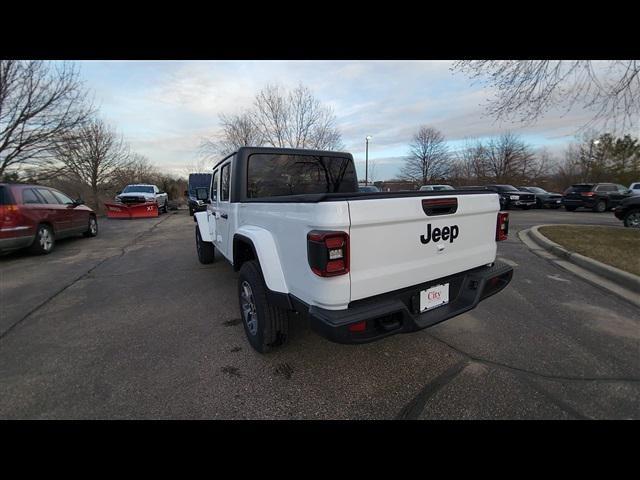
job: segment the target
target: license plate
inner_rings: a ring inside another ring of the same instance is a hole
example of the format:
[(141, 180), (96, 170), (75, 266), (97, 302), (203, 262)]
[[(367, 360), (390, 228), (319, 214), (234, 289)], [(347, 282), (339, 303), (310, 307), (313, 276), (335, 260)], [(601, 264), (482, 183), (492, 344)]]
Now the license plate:
[(449, 283), (437, 285), (420, 292), (420, 311), (422, 312), (445, 305), (449, 302)]

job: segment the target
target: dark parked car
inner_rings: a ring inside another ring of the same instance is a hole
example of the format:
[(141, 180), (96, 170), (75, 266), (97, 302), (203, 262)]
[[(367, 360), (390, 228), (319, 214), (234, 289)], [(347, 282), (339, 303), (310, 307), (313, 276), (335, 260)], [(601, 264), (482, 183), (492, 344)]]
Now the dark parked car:
[(4, 252), (28, 247), (32, 253), (41, 254), (48, 254), (53, 250), (56, 240), (65, 237), (81, 234), (88, 237), (95, 237), (99, 231), (95, 212), (80, 200), (75, 201), (63, 193), (53, 188), (36, 185), (12, 184), (0, 184), (0, 251)]
[(359, 192), (380, 192), (379, 188), (375, 186), (371, 185), (367, 185), (369, 186), (359, 186), (358, 189)]
[(507, 210), (511, 208), (517, 208), (528, 209), (536, 205), (536, 199), (534, 194), (529, 192), (519, 190), (511, 185), (488, 185), (485, 187), (498, 193), (500, 198), (500, 205), (502, 210)]
[(205, 188), (209, 190), (211, 183), (212, 174), (204, 173), (205, 174), (193, 173), (189, 175), (188, 188), (184, 195), (188, 197), (189, 216), (193, 216), (195, 212), (197, 212), (206, 210), (206, 205), (202, 200), (198, 200), (197, 195), (197, 188)]
[(562, 194), (549, 192), (539, 187), (530, 187), (518, 186), (519, 190), (521, 191), (533, 193), (535, 195), (536, 203), (536, 208), (551, 208), (556, 209), (562, 207)]
[(566, 210), (573, 211), (580, 207), (591, 209), (596, 212), (603, 212), (620, 204), (621, 201), (631, 196), (630, 190), (622, 185), (610, 183), (583, 183), (579, 184), (574, 184), (565, 191), (562, 202)]
[(614, 213), (617, 218), (623, 221), (625, 227), (640, 228), (640, 195), (636, 195), (629, 198), (622, 200), (618, 206), (614, 208)]

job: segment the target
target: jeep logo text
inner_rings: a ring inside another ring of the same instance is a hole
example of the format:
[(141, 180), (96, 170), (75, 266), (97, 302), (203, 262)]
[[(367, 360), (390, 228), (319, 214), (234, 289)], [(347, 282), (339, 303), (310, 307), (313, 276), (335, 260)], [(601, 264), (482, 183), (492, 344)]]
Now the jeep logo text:
[(421, 234), (420, 238), (421, 244), (428, 244), (432, 239), (435, 243), (441, 240), (445, 241), (448, 240), (451, 244), (458, 236), (459, 232), (459, 228), (457, 225), (449, 226), (451, 227), (446, 226), (441, 229), (439, 228), (434, 228), (432, 229), (431, 224), (427, 224), (427, 231), (426, 236)]

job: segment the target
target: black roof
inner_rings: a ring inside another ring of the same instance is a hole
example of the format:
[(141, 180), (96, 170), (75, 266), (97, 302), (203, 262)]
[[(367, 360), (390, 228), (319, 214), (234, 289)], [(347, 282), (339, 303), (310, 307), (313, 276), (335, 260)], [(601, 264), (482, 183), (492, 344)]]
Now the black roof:
[(246, 158), (248, 155), (256, 153), (275, 154), (303, 155), (326, 156), (337, 156), (353, 158), (351, 154), (347, 152), (309, 149), (285, 148), (277, 147), (242, 147), (226, 156), (217, 162), (213, 167), (214, 170), (218, 165), (234, 155), (238, 158)]

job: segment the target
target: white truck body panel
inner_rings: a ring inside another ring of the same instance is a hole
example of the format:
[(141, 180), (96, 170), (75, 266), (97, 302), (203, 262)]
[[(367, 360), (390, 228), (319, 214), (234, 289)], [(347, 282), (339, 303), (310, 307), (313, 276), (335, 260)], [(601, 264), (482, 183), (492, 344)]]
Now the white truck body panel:
[[(349, 302), (433, 280), (494, 262), (497, 249), (495, 234), (499, 204), (497, 194), (453, 195), (439, 198), (458, 198), (458, 208), (455, 214), (427, 217), (423, 211), (421, 202), (425, 196), (310, 203), (227, 203), (224, 210), (229, 212), (226, 226), (231, 233), (225, 237), (225, 244), (221, 245), (222, 237), (215, 237), (215, 224), (220, 221), (218, 206), (209, 204), (208, 211), (195, 213), (203, 241), (211, 241), (228, 260), (233, 264), (233, 235), (238, 234), (251, 239), (258, 255), (267, 286), (275, 292), (290, 293), (309, 304), (330, 310), (346, 309)], [(319, 277), (310, 270), (307, 257), (307, 233), (313, 230), (346, 231), (350, 236), (350, 274), (333, 277)], [(457, 224), (460, 233), (456, 239), (422, 244), (420, 238), (429, 222), (434, 229)]]
[[(427, 217), (422, 208), (421, 200), (429, 196), (362, 200), (349, 202), (351, 224), (350, 228), (351, 262), (351, 301), (357, 300), (433, 280), (491, 263), (495, 260), (497, 248), (495, 234), (499, 204), (497, 195), (480, 195), (445, 195), (437, 198), (458, 198), (458, 209), (452, 214)], [(420, 236), (426, 233), (427, 224), (431, 224), (432, 229), (456, 225), (460, 232), (455, 240), (442, 240), (425, 244), (420, 243)]]

